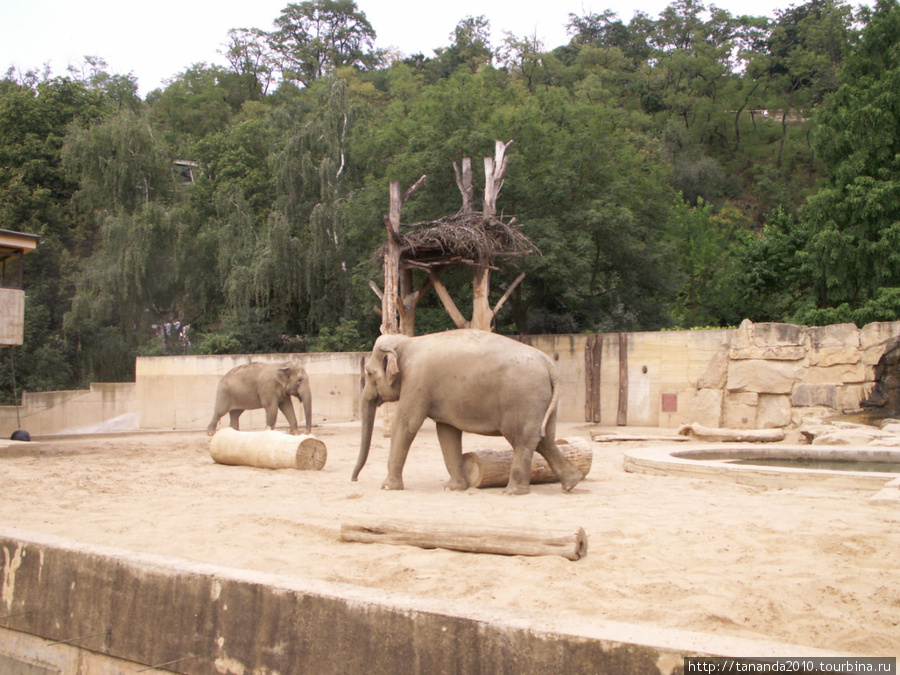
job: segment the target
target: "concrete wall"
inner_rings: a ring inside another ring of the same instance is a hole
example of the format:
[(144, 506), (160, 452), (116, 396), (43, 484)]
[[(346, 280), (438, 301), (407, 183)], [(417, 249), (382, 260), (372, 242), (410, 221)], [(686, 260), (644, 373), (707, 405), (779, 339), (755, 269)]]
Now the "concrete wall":
[[(89, 391), (25, 394), (18, 413), (22, 424), (17, 423), (15, 407), (0, 407), (0, 434), (7, 436), (17, 428), (24, 428), (34, 435), (49, 434), (93, 425), (127, 414), (134, 414), (143, 429), (202, 430), (209, 424), (219, 380), (228, 370), (251, 360), (275, 363), (293, 358), (302, 361), (310, 377), (313, 399), (313, 422), (354, 421), (358, 418), (361, 365), (365, 353), (307, 353), (295, 354), (152, 357), (139, 357), (136, 361), (136, 383), (94, 384)], [(696, 380), (729, 338), (731, 330), (700, 331), (642, 332), (625, 334), (627, 370), (627, 425), (677, 427), (696, 391)], [(586, 422), (588, 367), (585, 354), (591, 344), (595, 345), (595, 380), (599, 382), (599, 425), (616, 426), (620, 391), (620, 334), (598, 335), (556, 335), (528, 336), (522, 339), (556, 359), (562, 380), (559, 420), (566, 422)], [(259, 429), (265, 426), (264, 411), (246, 411), (240, 420), (243, 429)], [(295, 404), (299, 419), (303, 411)], [(280, 415), (278, 426), (286, 424)]]
[(596, 342), (594, 365), (599, 371), (599, 420), (593, 420), (603, 426), (617, 426), (621, 383), (620, 372), (623, 356), (627, 375), (626, 414), (625, 423), (630, 426), (677, 427), (695, 394), (696, 380), (705, 371), (709, 362), (730, 338), (732, 330), (706, 330), (698, 331), (637, 332), (625, 334), (625, 355), (621, 354), (620, 334), (528, 336), (525, 341), (555, 358), (561, 374), (563, 392), (560, 404), (560, 421), (581, 422), (588, 420), (587, 383), (588, 379), (586, 353), (592, 340)]
[[(731, 334), (729, 330), (703, 330), (627, 333), (627, 373), (628, 385), (626, 422), (629, 426), (676, 427), (680, 425), (688, 405), (695, 394), (694, 383)], [(600, 424), (606, 426), (616, 426), (620, 384), (618, 375), (619, 359), (618, 335), (603, 335), (603, 357), (600, 376), (602, 409)], [(664, 410), (664, 395), (668, 404)]]
[(27, 393), (22, 396), (21, 404), (18, 410), (13, 406), (0, 406), (0, 435), (7, 438), (16, 429), (24, 429), (33, 435), (51, 434), (66, 430), (88, 427), (125, 415), (136, 413), (138, 407), (134, 383), (95, 383), (87, 390)]
[[(527, 675), (545, 673), (647, 675), (680, 672), (685, 655), (719, 655), (741, 657), (827, 655), (817, 650), (644, 626), (532, 613), (293, 577), (280, 576), (86, 544), (46, 535), (0, 532), (0, 616), (0, 665), (6, 673), (104, 675), (139, 672), (144, 667), (171, 663), (164, 670), (194, 675), (257, 673), (304, 675), (418, 673), (432, 675), (471, 673)], [(347, 544), (349, 552), (365, 544)]]
[[(677, 426), (695, 389), (696, 380), (729, 337), (731, 330), (628, 333), (627, 338), (628, 389), (627, 424), (641, 426)], [(218, 380), (231, 368), (250, 361), (280, 362), (292, 356), (283, 355), (202, 356), (137, 358), (136, 393), (143, 429), (203, 429), (209, 423)], [(361, 363), (366, 355), (358, 353), (294, 354), (303, 364), (309, 375), (312, 388), (314, 422), (333, 421), (353, 421), (358, 418)], [(541, 335), (522, 339), (555, 359), (561, 376), (560, 422), (582, 422), (586, 420), (586, 351), (589, 335)], [(600, 367), (602, 413), (599, 424), (616, 426), (620, 384), (619, 377), (619, 334), (596, 335), (602, 343), (603, 356)], [(242, 428), (262, 428), (265, 424), (263, 411), (247, 411), (241, 419)], [(662, 412), (663, 393), (674, 395), (675, 405), (671, 412)]]
[[(237, 355), (161, 357), (139, 357), (136, 362), (136, 400), (142, 429), (205, 429), (211, 420), (217, 387), (221, 377), (234, 367), (254, 361), (269, 363), (279, 363), (293, 359), (299, 360), (307, 371), (311, 385), (313, 422), (352, 421), (358, 417), (360, 381), (362, 353), (307, 353), (303, 354)], [(263, 410), (245, 411), (241, 418), (241, 429), (265, 428), (265, 414)], [(304, 412), (295, 400), (294, 405), (300, 424)], [(286, 426), (286, 422), (279, 413), (278, 426)], [(227, 417), (220, 421), (220, 426), (229, 424)]]

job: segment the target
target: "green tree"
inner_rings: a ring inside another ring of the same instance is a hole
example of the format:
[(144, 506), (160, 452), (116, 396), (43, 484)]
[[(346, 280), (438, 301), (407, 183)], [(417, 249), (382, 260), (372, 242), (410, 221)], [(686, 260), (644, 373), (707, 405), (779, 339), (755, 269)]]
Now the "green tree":
[(703, 326), (722, 326), (735, 325), (745, 318), (746, 309), (740, 299), (740, 287), (735, 283), (738, 263), (734, 253), (743, 233), (749, 232), (749, 222), (735, 207), (718, 210), (701, 198), (693, 208), (681, 202), (675, 206), (669, 225), (674, 249), (682, 275), (678, 296), (673, 304), (672, 313), (675, 325), (684, 328)]
[(780, 114), (782, 132), (778, 152), (777, 167), (782, 165), (789, 125), (808, 118), (813, 107), (821, 104), (825, 96), (837, 88), (839, 69), (845, 53), (852, 41), (852, 14), (849, 6), (838, 0), (811, 0), (811, 2), (784, 10), (776, 10), (776, 18), (768, 43), (769, 70), (767, 87), (776, 97), (772, 105)]
[(726, 315), (733, 324), (747, 317), (756, 322), (790, 322), (809, 294), (808, 282), (798, 259), (805, 247), (809, 232), (788, 212), (780, 208), (769, 215), (761, 231), (750, 229), (737, 231), (738, 239), (732, 244), (729, 258), (733, 272), (732, 287), (738, 289), (733, 298), (737, 304)]
[(146, 97), (151, 104), (150, 112), (151, 122), (155, 133), (162, 135), (165, 143), (182, 159), (190, 159), (193, 153), (194, 144), (228, 125), (234, 112), (238, 111), (245, 99), (238, 97), (230, 104), (230, 92), (225, 85), (229, 73), (218, 67), (201, 63), (193, 65), (177, 76), (162, 91), (156, 90)]
[(269, 33), (255, 28), (249, 29), (244, 28), (229, 30), (227, 48), (224, 53), (234, 73), (247, 89), (246, 100), (260, 100), (265, 97), (276, 80), (277, 60), (270, 43), (272, 38)]
[(96, 56), (85, 56), (81, 68), (69, 66), (68, 71), (74, 80), (82, 83), (89, 89), (102, 92), (109, 103), (118, 108), (127, 108), (136, 112), (141, 108), (142, 102), (138, 94), (138, 83), (136, 77), (132, 74), (124, 75), (107, 73), (108, 64), (103, 58)]
[[(25, 345), (17, 350), (17, 377), (21, 388), (31, 390), (72, 388), (80, 383), (77, 346), (65, 340), (62, 330), (63, 318), (70, 302), (78, 256), (92, 245), (91, 224), (70, 208), (70, 199), (79, 186), (68, 177), (62, 165), (61, 150), (66, 133), (72, 123), (86, 124), (109, 110), (104, 91), (89, 88), (82, 82), (32, 73), (19, 78), (0, 80), (0, 228), (41, 235), (41, 243), (25, 264), (26, 310)], [(3, 382), (12, 381), (4, 373)]]
[(374, 47), (376, 34), (369, 21), (353, 0), (311, 0), (305, 2), (288, 4), (275, 21), (277, 30), (270, 35), (270, 43), (273, 49), (280, 57), (282, 74), (285, 79), (298, 81), (304, 86), (309, 86), (315, 80), (334, 73), (336, 69), (349, 66), (362, 70), (374, 67), (380, 58)]
[(155, 135), (146, 115), (125, 109), (88, 127), (73, 125), (68, 132), (62, 151), (63, 166), (81, 187), (78, 196), (90, 210), (132, 213), (141, 205), (154, 201), (167, 201), (171, 199), (175, 184), (175, 174), (171, 156)]
[(814, 144), (828, 167), (828, 184), (809, 200), (802, 217), (811, 234), (803, 259), (803, 269), (812, 281), (813, 306), (797, 316), (805, 322), (831, 321), (840, 316), (850, 320), (859, 315), (893, 320), (900, 317), (896, 303), (886, 302), (886, 295), (900, 286), (900, 113), (900, 8), (895, 0), (882, 0), (876, 7), (858, 45), (848, 55), (839, 87), (819, 114)]
[(100, 246), (84, 264), (79, 280), (79, 289), (65, 318), (65, 331), (78, 342), (82, 357), (83, 374), (90, 381), (115, 381), (132, 379), (134, 374), (134, 358), (141, 348), (153, 344), (158, 331), (153, 327), (176, 321), (181, 314), (179, 303), (185, 294), (179, 262), (184, 254), (183, 246), (191, 244), (179, 236), (179, 224), (176, 215), (161, 205), (152, 203), (140, 207), (134, 212), (106, 216), (102, 221)]

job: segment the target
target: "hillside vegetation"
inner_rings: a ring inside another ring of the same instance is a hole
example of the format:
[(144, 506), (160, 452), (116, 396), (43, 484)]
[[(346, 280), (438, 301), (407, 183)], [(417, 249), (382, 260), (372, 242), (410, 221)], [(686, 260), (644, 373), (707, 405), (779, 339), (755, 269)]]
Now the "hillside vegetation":
[[(498, 41), (485, 17), (466, 17), (433, 56), (387, 54), (374, 48), (376, 31), (353, 0), (317, 0), (287, 5), (269, 30), (237, 28), (222, 38), (226, 66), (194, 64), (142, 100), (134, 76), (109, 73), (98, 55), (64, 75), (9, 70), (0, 84), (0, 228), (39, 234), (43, 243), (26, 260), (26, 345), (0, 352), (0, 382), (9, 382), (14, 361), (19, 390), (63, 389), (132, 378), (135, 355), (368, 349), (380, 325), (369, 281), (382, 282), (375, 251), (385, 239), (389, 181), (409, 186), (425, 173), (429, 181), (403, 207), (404, 224), (455, 214), (461, 204), (452, 164), (470, 156), (477, 171), (497, 139), (513, 142), (497, 211), (514, 218), (540, 251), (491, 275), (498, 299), (520, 272), (527, 274), (497, 318), (502, 333), (556, 333), (729, 326), (746, 319), (816, 324), (900, 319), (900, 8), (895, 0), (858, 8), (833, 0), (793, 5), (772, 17), (740, 16), (691, 0), (676, 0), (656, 18), (638, 13), (628, 21), (609, 11), (569, 17), (570, 43), (553, 47), (507, 33)], [(433, 292), (417, 306), (417, 331), (423, 333), (454, 327)], [(471, 292), (471, 276), (450, 270), (442, 280), (462, 304)]]

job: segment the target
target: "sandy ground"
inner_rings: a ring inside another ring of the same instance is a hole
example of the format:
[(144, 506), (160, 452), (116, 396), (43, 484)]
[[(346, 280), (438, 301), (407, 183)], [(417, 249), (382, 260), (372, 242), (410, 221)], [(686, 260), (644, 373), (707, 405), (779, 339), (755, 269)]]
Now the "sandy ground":
[[(508, 607), (675, 628), (743, 638), (770, 640), (864, 656), (900, 656), (900, 508), (869, 503), (870, 491), (836, 491), (815, 487), (769, 490), (724, 482), (626, 473), (622, 468), (624, 443), (595, 443), (592, 472), (571, 494), (562, 493), (558, 484), (537, 485), (528, 496), (506, 497), (500, 488), (453, 492), (442, 490), (447, 477), (432, 427), (423, 429), (409, 454), (402, 492), (381, 491), (389, 442), (377, 431), (369, 461), (356, 484), (349, 480), (360, 440), (357, 424), (316, 426), (313, 433), (328, 446), (328, 462), (322, 471), (270, 470), (219, 465), (211, 461), (206, 433), (129, 434), (41, 440), (41, 456), (1, 458), (0, 528), (47, 534), (224, 565)], [(361, 516), (416, 517), (470, 524), (571, 531), (583, 526), (589, 537), (588, 555), (575, 563), (559, 556), (515, 557), (339, 541), (341, 520)], [(504, 448), (504, 440), (466, 435), (463, 448)], [(561, 425), (558, 435), (590, 437), (587, 425)]]

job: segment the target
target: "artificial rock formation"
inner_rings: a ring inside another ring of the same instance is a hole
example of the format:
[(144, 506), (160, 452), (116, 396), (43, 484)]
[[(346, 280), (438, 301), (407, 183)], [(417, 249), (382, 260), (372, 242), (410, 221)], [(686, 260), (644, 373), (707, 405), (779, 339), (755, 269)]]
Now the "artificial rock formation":
[(683, 420), (685, 424), (697, 423), (707, 427), (737, 429), (798, 428), (804, 420), (847, 414), (868, 414), (881, 417), (896, 415), (900, 400), (900, 322), (870, 323), (861, 329), (852, 324), (811, 327), (774, 323), (755, 324), (746, 319), (734, 332), (697, 382), (696, 394)]

